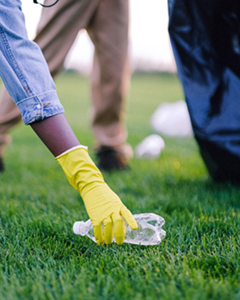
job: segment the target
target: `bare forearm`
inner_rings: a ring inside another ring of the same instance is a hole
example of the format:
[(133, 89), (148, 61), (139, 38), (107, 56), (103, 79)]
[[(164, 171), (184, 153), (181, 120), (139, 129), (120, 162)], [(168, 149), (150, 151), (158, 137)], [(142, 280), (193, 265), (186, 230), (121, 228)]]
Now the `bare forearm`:
[(60, 114), (47, 118), (42, 121), (31, 123), (31, 126), (35, 132), (55, 157), (61, 154), (65, 151), (71, 148), (80, 144), (78, 140), (70, 126), (64, 114)]

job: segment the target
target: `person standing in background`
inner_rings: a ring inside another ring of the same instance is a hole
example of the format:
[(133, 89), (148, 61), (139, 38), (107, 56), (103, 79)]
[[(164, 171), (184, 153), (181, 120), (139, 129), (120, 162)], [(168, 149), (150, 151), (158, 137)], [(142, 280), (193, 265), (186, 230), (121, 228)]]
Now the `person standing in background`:
[[(35, 41), (40, 47), (48, 64), (52, 77), (56, 76), (62, 69), (65, 58), (77, 35), (80, 30), (85, 28), (94, 45), (95, 49), (91, 79), (92, 111), (92, 128), (96, 138), (97, 144), (95, 148), (99, 168), (106, 171), (125, 169), (128, 165), (128, 160), (134, 155), (131, 146), (126, 143), (127, 135), (127, 131), (124, 124), (125, 102), (130, 81), (130, 70), (128, 58), (128, 39), (129, 7), (128, 0), (83, 0), (79, 1), (73, 0), (61, 0), (57, 4), (50, 8), (43, 8), (41, 17), (38, 26)], [(21, 115), (18, 108), (12, 100), (5, 88), (0, 98), (0, 172), (4, 169), (3, 163), (4, 147), (11, 141), (7, 131), (21, 120)], [(52, 0), (45, 0), (44, 4), (48, 5), (52, 4)]]

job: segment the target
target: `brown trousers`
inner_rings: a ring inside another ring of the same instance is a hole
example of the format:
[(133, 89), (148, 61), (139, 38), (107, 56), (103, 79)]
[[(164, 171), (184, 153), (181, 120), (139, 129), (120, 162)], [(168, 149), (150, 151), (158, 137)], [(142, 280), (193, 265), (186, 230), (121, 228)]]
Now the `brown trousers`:
[[(127, 133), (124, 123), (125, 100), (128, 88), (130, 77), (130, 70), (128, 62), (128, 0), (60, 0), (56, 5), (50, 8), (43, 8), (40, 21), (38, 25), (37, 34), (35, 41), (40, 47), (48, 64), (52, 76), (58, 74), (62, 68), (65, 58), (77, 35), (80, 30), (85, 28), (95, 47), (94, 58), (91, 79), (92, 111), (92, 128), (99, 146), (117, 146), (125, 143), (127, 137)], [(4, 144), (8, 143), (9, 139), (7, 134), (8, 130), (21, 120), (20, 112), (6, 90), (4, 89), (0, 98), (0, 156)], [(51, 4), (53, 0), (45, 0), (45, 4)]]

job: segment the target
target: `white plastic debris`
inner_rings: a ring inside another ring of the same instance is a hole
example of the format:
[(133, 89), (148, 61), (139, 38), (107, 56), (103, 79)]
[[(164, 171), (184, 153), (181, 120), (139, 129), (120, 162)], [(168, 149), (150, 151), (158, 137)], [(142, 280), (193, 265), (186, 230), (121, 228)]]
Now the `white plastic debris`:
[[(165, 224), (165, 220), (160, 216), (153, 213), (144, 213), (138, 214), (133, 215), (135, 219), (138, 224), (138, 229), (134, 230), (133, 231), (127, 223), (125, 223), (126, 234), (125, 236), (124, 243), (134, 244), (139, 245), (159, 245), (164, 237), (166, 236), (166, 232), (161, 228)], [(96, 241), (91, 220), (85, 221), (87, 222), (82, 221), (78, 221), (74, 223), (73, 228), (73, 232), (78, 235), (87, 236), (95, 242)], [(113, 240), (115, 242), (115, 236)]]
[(173, 137), (174, 136), (185, 137), (193, 135), (193, 132), (189, 114), (185, 100), (180, 100), (172, 103), (167, 102), (160, 104), (153, 114), (151, 120), (151, 124), (153, 129), (160, 134)]
[(161, 153), (165, 146), (165, 143), (161, 136), (160, 136), (156, 134), (153, 134), (147, 137), (141, 142), (136, 146), (135, 151), (136, 157), (139, 158), (154, 159), (159, 157)]

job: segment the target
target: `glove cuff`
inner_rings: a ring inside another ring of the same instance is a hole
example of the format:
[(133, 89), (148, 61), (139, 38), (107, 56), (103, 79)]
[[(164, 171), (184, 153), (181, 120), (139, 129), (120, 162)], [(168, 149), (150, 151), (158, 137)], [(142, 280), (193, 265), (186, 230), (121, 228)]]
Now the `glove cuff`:
[(57, 160), (63, 156), (64, 155), (74, 150), (80, 148), (78, 149), (84, 148), (82, 149), (88, 150), (88, 147), (83, 145), (77, 145), (79, 146), (75, 146), (71, 148), (59, 155), (54, 158)]

